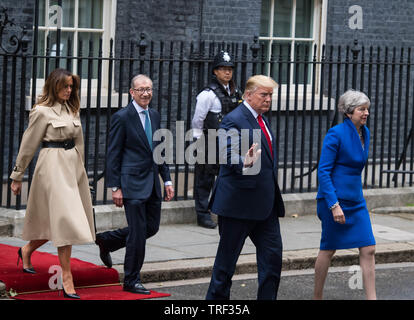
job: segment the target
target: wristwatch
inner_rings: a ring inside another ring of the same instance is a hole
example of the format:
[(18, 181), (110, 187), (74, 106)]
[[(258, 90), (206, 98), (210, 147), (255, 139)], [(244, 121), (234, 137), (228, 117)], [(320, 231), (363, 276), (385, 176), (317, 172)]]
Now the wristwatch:
[(120, 187), (112, 187), (112, 192), (116, 192), (119, 188)]

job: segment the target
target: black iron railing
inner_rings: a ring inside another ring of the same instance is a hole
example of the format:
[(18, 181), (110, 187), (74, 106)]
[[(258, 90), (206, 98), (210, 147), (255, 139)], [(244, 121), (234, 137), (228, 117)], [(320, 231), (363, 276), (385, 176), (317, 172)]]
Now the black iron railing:
[[(28, 112), (41, 88), (42, 81), (49, 72), (58, 66), (66, 68), (79, 75), (82, 80), (81, 99), (81, 117), (85, 139), (85, 165), (95, 192), (93, 197), (94, 203), (109, 203), (104, 172), (108, 129), (112, 114), (127, 104), (130, 99), (128, 91), (131, 78), (138, 73), (145, 73), (153, 79), (154, 89), (151, 106), (159, 111), (162, 117), (162, 127), (170, 130), (175, 137), (177, 124), (182, 124), (185, 130), (190, 130), (196, 95), (209, 81), (213, 57), (220, 49), (228, 50), (233, 56), (235, 63), (234, 78), (242, 90), (247, 79), (254, 74), (270, 74), (280, 85), (274, 95), (272, 110), (268, 114), (276, 139), (279, 168), (279, 184), (284, 193), (316, 191), (317, 185), (316, 169), (324, 136), (329, 128), (342, 120), (336, 109), (336, 101), (345, 90), (352, 88), (365, 92), (371, 99), (370, 115), (368, 125), (372, 135), (369, 160), (364, 172), (363, 181), (365, 188), (408, 186), (413, 184), (414, 145), (413, 132), (414, 122), (412, 85), (414, 76), (411, 59), (411, 48), (368, 48), (351, 41), (349, 46), (342, 47), (299, 45), (292, 49), (289, 45), (273, 44), (271, 50), (255, 37), (252, 43), (176, 42), (160, 42), (148, 41), (145, 34), (141, 34), (138, 41), (114, 43), (110, 40), (108, 52), (103, 52), (102, 39), (97, 48), (90, 40), (87, 52), (81, 52), (85, 45), (79, 42), (77, 54), (72, 54), (73, 42), (69, 39), (59, 54), (52, 50), (52, 44), (48, 40), (44, 52), (39, 52), (34, 43), (32, 53), (28, 53), (24, 29), (8, 46), (0, 46), (0, 174), (0, 206), (19, 208), (25, 204), (36, 158), (27, 171), (27, 186), (22, 195), (15, 200), (11, 195), (9, 178), (22, 134), (27, 124)], [(193, 166), (186, 163), (178, 162), (174, 143), (170, 148), (174, 154), (174, 161), (170, 166), (176, 190), (175, 200), (192, 199)], [(9, 24), (2, 13), (1, 27), (5, 28)], [(186, 147), (192, 142), (186, 141)]]

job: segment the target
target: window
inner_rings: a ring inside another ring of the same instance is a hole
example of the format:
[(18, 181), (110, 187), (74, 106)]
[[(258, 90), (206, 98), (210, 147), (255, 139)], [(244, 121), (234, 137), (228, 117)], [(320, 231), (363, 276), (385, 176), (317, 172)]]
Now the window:
[[(103, 52), (104, 57), (109, 55), (109, 46), (110, 38), (113, 38), (115, 28), (114, 21), (116, 4), (116, 0), (40, 0), (39, 5), (38, 50), (39, 55), (49, 54), (53, 56), (59, 55), (64, 56), (70, 55), (76, 57), (80, 51), (82, 56), (88, 56), (89, 52), (89, 43), (91, 40), (93, 47), (93, 56), (98, 56), (99, 42), (102, 38)], [(44, 59), (39, 59), (37, 73), (37, 79), (45, 78), (46, 67), (46, 63)], [(83, 79), (87, 78), (88, 72), (87, 60), (82, 61), (82, 72), (81, 76)], [(78, 70), (78, 60), (72, 59), (72, 72)], [(59, 59), (59, 67), (66, 68), (67, 59)], [(94, 63), (92, 74), (93, 79), (97, 79), (97, 65)], [(58, 27), (61, 31), (59, 48), (57, 48), (57, 44)], [(54, 69), (56, 63), (55, 59), (50, 59), (49, 62)], [(108, 76), (103, 74), (104, 79)], [(70, 38), (71, 45), (68, 44)], [(104, 66), (103, 70), (108, 70)], [(61, 1), (61, 7), (58, 5)]]
[[(264, 44), (267, 58), (272, 57), (276, 60), (287, 61), (299, 60), (303, 62), (306, 58), (311, 61), (313, 56), (314, 46), (316, 43), (318, 50), (317, 54), (319, 55), (320, 45), (324, 38), (324, 27), (325, 23), (327, 0), (263, 0), (261, 11), (261, 27), (259, 40)], [(296, 70), (296, 64), (275, 64), (271, 75), (269, 67), (267, 73), (282, 84), (293, 84), (297, 83), (302, 85), (309, 84), (311, 80), (309, 67), (306, 75), (304, 71), (304, 63), (298, 65), (299, 70)]]

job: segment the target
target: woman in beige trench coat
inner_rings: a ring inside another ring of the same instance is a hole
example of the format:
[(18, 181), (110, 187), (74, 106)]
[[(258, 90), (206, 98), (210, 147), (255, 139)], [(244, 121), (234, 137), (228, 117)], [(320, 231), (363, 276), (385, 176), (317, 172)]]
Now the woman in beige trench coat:
[(29, 273), (36, 273), (30, 261), (31, 254), (38, 248), (49, 240), (58, 248), (58, 255), (62, 270), (62, 281), (64, 297), (79, 298), (75, 291), (70, 265), (71, 250), (73, 244), (91, 243), (95, 241), (93, 213), (88, 181), (83, 161), (84, 146), (82, 128), (80, 120), (80, 104), (78, 95), (80, 83), (80, 78), (63, 69), (55, 69), (47, 79), (41, 95), (30, 113), (28, 127), (24, 133), (14, 169), (10, 177), (12, 181), (11, 188), (14, 194), (20, 194), (24, 172), (40, 145), (41, 146), (29, 194), (23, 230), (22, 239), (30, 241), (18, 251), (18, 258), (22, 259), (23, 271)]

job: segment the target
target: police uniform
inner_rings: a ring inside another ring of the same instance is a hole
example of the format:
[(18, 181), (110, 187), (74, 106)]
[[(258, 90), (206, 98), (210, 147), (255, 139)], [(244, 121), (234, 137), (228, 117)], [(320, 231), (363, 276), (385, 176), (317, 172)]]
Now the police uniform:
[[(208, 144), (207, 135), (207, 129), (218, 129), (222, 120), (223, 116), (231, 111), (241, 103), (241, 93), (232, 80), (225, 86), (219, 82), (214, 74), (210, 83), (197, 95), (195, 111), (192, 122), (193, 134), (194, 138), (198, 139), (204, 134), (207, 147)], [(216, 224), (211, 220), (211, 216), (208, 207), (208, 200), (219, 168), (218, 164), (207, 164), (208, 152), (205, 155), (205, 164), (196, 163), (195, 168), (195, 181), (194, 192), (195, 206), (197, 214), (197, 221), (199, 225), (209, 228), (215, 228)], [(230, 56), (227, 52), (221, 51), (215, 58), (213, 64), (213, 70), (221, 66), (226, 66), (235, 67)], [(216, 153), (216, 150), (209, 150), (207, 151)]]

